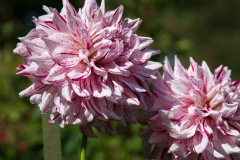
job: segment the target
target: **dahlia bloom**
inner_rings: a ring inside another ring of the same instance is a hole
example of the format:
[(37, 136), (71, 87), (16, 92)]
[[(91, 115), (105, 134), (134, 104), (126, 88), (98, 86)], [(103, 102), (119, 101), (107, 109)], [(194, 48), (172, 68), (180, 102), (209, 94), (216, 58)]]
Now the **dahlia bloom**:
[(112, 133), (116, 132), (111, 123), (112, 120), (116, 120), (125, 125), (125, 121), (137, 122), (134, 111), (140, 108), (147, 109), (142, 100), (141, 92), (148, 92), (147, 83), (148, 79), (156, 78), (155, 74), (161, 66), (161, 64), (149, 61), (152, 55), (158, 54), (159, 51), (146, 48), (154, 41), (150, 38), (137, 36), (136, 32), (141, 21), (138, 19), (132, 20), (127, 18), (122, 21), (123, 5), (112, 11), (105, 12), (105, 4), (103, 0), (99, 8), (95, 0), (86, 0), (82, 9), (77, 12), (69, 2), (68, 0), (63, 0), (63, 8), (60, 13), (55, 9), (44, 6), (43, 8), (48, 14), (32, 19), (37, 27), (32, 30), (24, 37), (20, 39), (21, 43), (18, 43), (13, 53), (18, 54), (24, 58), (25, 64), (20, 65), (17, 69), (22, 70), (17, 74), (28, 77), (33, 83), (30, 87), (20, 93), (20, 97), (31, 96), (30, 101), (38, 105), (42, 113), (47, 113), (51, 115), (51, 120), (48, 122), (57, 122), (62, 128), (70, 124), (79, 125), (82, 132), (91, 137), (95, 137), (91, 125), (103, 132)]
[(240, 153), (239, 143), (240, 133), (240, 81), (232, 81), (230, 77), (230, 70), (226, 67), (222, 66), (218, 67), (213, 74), (205, 62), (200, 66), (190, 57), (190, 66), (188, 70), (183, 67), (179, 60), (175, 56), (175, 65), (173, 71), (167, 58), (164, 63), (164, 73), (162, 77), (159, 73), (157, 79), (153, 80), (153, 84), (155, 100), (148, 112), (145, 116), (139, 118), (139, 121), (149, 126), (146, 130), (142, 131), (140, 135), (146, 143), (145, 152), (150, 153), (150, 144), (156, 145), (149, 155), (150, 158), (165, 159), (162, 157), (172, 157), (172, 159), (198, 159), (213, 160), (217, 159), (234, 160), (239, 160), (237, 153)]

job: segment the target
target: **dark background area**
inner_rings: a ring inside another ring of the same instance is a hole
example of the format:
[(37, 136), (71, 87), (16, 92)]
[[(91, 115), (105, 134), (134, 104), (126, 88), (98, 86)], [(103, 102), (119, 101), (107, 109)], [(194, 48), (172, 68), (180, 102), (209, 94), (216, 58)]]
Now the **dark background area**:
[[(222, 64), (229, 67), (232, 71), (232, 78), (235, 80), (240, 78), (240, 65), (239, 61), (240, 45), (240, 1), (213, 0), (211, 1), (181, 0), (106, 0), (106, 10), (113, 10), (121, 4), (125, 6), (124, 17), (128, 17), (133, 19), (138, 17), (143, 20), (138, 32), (139, 35), (152, 37), (154, 41), (150, 48), (160, 49), (162, 53), (158, 56), (154, 56), (153, 60), (162, 62), (166, 55), (172, 61), (175, 54), (182, 61), (185, 67), (188, 67), (188, 63), (189, 57), (193, 57), (200, 64), (204, 59), (208, 64), (213, 72), (215, 68)], [(12, 51), (19, 41), (16, 37), (24, 37), (31, 29), (35, 27), (32, 21), (32, 16), (37, 17), (45, 13), (42, 9), (42, 5), (57, 8), (59, 12), (63, 6), (61, 0), (0, 0), (0, 160), (11, 160), (15, 159), (22, 160), (43, 160), (42, 130), (41, 125), (41, 114), (37, 106), (31, 105), (28, 98), (20, 99), (17, 94), (31, 84), (27, 78), (16, 76), (15, 68), (23, 61), (21, 57), (13, 54)], [(110, 160), (139, 160), (144, 159), (141, 149), (141, 139), (136, 135), (142, 126), (130, 124), (124, 128), (117, 124), (116, 125), (119, 135), (115, 136), (109, 135), (104, 135), (98, 132), (99, 139), (90, 139), (88, 149), (88, 159)], [(61, 130), (61, 136), (63, 160), (70, 160), (79, 159), (81, 136), (77, 126), (71, 126)], [(77, 10), (82, 5), (84, 0), (69, 0)]]

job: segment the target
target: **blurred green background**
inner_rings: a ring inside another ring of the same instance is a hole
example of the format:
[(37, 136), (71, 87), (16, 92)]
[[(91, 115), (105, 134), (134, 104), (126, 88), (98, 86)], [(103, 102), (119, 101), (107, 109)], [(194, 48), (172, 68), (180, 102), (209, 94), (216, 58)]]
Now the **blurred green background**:
[[(138, 32), (139, 35), (152, 37), (155, 41), (150, 48), (160, 49), (162, 53), (152, 59), (162, 62), (165, 56), (169, 57), (172, 62), (174, 55), (177, 55), (186, 67), (188, 67), (188, 60), (190, 56), (200, 63), (203, 59), (208, 63), (212, 71), (221, 64), (228, 66), (232, 71), (232, 79), (240, 79), (240, 65), (240, 45), (240, 1), (234, 0), (231, 1), (221, 0), (204, 1), (190, 0), (106, 0), (106, 6), (107, 10), (112, 10), (122, 4), (125, 6), (124, 17), (136, 18), (140, 17), (143, 21)], [(41, 114), (37, 106), (31, 105), (28, 98), (22, 99), (18, 98), (18, 93), (31, 84), (27, 78), (16, 76), (16, 67), (23, 62), (22, 58), (12, 53), (18, 41), (17, 37), (25, 36), (35, 26), (31, 20), (33, 15), (37, 17), (43, 14), (42, 5), (56, 8), (60, 11), (62, 4), (61, 0), (43, 0), (39, 1), (27, 0), (0, 0), (0, 160), (33, 160), (43, 160), (42, 128), (41, 127)], [(126, 128), (116, 125), (119, 134), (118, 136), (104, 135), (98, 132), (99, 139), (90, 139), (87, 154), (87, 159), (108, 160), (139, 160), (144, 159), (141, 150), (141, 139), (136, 135), (142, 126), (129, 124)], [(79, 159), (81, 136), (76, 125), (61, 130), (61, 136), (63, 160), (72, 160)], [(77, 8), (82, 6), (84, 0), (69, 0)]]

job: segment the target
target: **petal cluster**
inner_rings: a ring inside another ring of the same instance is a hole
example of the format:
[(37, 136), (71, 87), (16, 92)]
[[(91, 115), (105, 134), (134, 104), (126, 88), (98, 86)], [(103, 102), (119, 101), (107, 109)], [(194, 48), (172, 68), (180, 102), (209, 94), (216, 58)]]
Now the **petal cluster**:
[(137, 36), (136, 32), (140, 24), (141, 20), (137, 19), (122, 19), (123, 10), (123, 6), (119, 6), (116, 10), (105, 12), (105, 4), (103, 0), (99, 8), (95, 0), (86, 0), (83, 7), (77, 12), (69, 2), (68, 0), (63, 0), (63, 7), (60, 14), (56, 9), (44, 6), (43, 8), (48, 14), (33, 19), (36, 27), (32, 30), (24, 37), (20, 38), (20, 42), (14, 50), (14, 53), (18, 54), (24, 58), (25, 64), (20, 65), (17, 69), (22, 70), (17, 74), (28, 77), (33, 83), (30, 87), (20, 93), (20, 97), (31, 96), (31, 102), (37, 104), (42, 112), (51, 114), (51, 118), (50, 122), (57, 122), (62, 128), (71, 124), (79, 125), (82, 132), (90, 136), (95, 136), (92, 132), (91, 126), (98, 128), (101, 132), (112, 133), (116, 132), (111, 123), (112, 120), (120, 121), (124, 126), (126, 121), (136, 122), (134, 111), (140, 108), (146, 108), (142, 102), (142, 92), (148, 92), (147, 84), (147, 80), (156, 78), (155, 74), (161, 66), (161, 64), (149, 61), (151, 56), (159, 53), (159, 51), (146, 48), (154, 41), (150, 38)]
[[(217, 159), (234, 160), (238, 160), (240, 151), (239, 145), (240, 135), (240, 81), (232, 81), (230, 77), (230, 70), (226, 67), (220, 66), (212, 73), (204, 61), (200, 66), (190, 57), (190, 68), (185, 69), (176, 56), (173, 70), (167, 58), (165, 59), (164, 66), (164, 73), (162, 77), (159, 73), (157, 79), (153, 80), (153, 84), (155, 100), (152, 104), (148, 114), (139, 118), (139, 121), (149, 126), (147, 130), (142, 131), (140, 135), (147, 144), (145, 149), (149, 155), (150, 158), (165, 159), (161, 157), (166, 157), (174, 159), (198, 159), (213, 160)], [(150, 144), (154, 144), (155, 148), (150, 152)]]

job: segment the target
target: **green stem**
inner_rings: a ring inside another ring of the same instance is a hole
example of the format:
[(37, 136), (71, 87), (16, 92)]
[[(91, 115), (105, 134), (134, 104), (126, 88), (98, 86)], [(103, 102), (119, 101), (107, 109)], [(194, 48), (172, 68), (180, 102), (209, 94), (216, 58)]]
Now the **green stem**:
[(49, 124), (49, 115), (45, 114), (43, 114), (42, 117), (42, 123), (43, 137), (44, 155), (44, 160), (62, 160), (61, 149), (60, 132), (59, 126), (56, 124)]
[(81, 151), (80, 160), (86, 160), (86, 155), (87, 141), (87, 136), (83, 134), (82, 138), (82, 142)]

